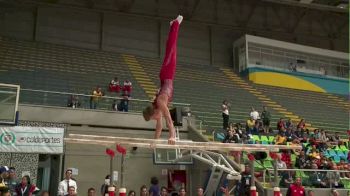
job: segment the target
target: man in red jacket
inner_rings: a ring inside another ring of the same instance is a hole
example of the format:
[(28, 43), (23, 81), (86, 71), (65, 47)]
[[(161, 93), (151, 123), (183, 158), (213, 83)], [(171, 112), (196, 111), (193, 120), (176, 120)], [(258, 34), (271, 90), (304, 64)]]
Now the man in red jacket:
[(296, 178), (295, 183), (291, 185), (290, 186), (288, 189), (286, 196), (306, 196), (305, 190), (303, 186), (301, 184), (301, 178)]

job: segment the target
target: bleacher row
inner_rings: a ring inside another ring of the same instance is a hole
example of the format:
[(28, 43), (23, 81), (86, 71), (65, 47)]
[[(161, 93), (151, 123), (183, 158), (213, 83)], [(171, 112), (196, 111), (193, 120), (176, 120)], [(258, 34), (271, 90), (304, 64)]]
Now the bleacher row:
[[(130, 65), (123, 59), (122, 54), (110, 52), (89, 50), (51, 44), (18, 40), (0, 37), (0, 74), (1, 82), (5, 83), (20, 84), (22, 88), (67, 92), (76, 92), (90, 94), (91, 90), (98, 85), (103, 87), (105, 91), (109, 81), (116, 76), (121, 80), (130, 79), (133, 83), (133, 90), (132, 97), (140, 99), (148, 99), (149, 95), (141, 85), (142, 81), (138, 80), (130, 70)], [(190, 103), (192, 111), (195, 116), (211, 129), (222, 129), (222, 120), (220, 107), (223, 100), (227, 99), (231, 104), (230, 120), (234, 122), (245, 122), (248, 117), (248, 112), (251, 106), (255, 107), (258, 111), (262, 111), (262, 106), (267, 105), (256, 97), (239, 82), (233, 81), (222, 72), (219, 66), (194, 64), (178, 62), (174, 92), (174, 102)], [(245, 84), (257, 89), (276, 102), (301, 117), (306, 118), (306, 121), (314, 127), (321, 128), (331, 131), (338, 131), (342, 133), (349, 129), (348, 118), (349, 105), (344, 97), (329, 94), (257, 85), (244, 80)], [(50, 105), (65, 106), (67, 97), (60, 95), (44, 95), (26, 91), (21, 93), (20, 99), (21, 103), (46, 104)], [(135, 56), (137, 60), (150, 80), (159, 85), (158, 74), (161, 63), (160, 59)], [(271, 125), (274, 127), (281, 116), (279, 112), (270, 108), (272, 119)], [(107, 105), (103, 107), (107, 109), (111, 106)]]

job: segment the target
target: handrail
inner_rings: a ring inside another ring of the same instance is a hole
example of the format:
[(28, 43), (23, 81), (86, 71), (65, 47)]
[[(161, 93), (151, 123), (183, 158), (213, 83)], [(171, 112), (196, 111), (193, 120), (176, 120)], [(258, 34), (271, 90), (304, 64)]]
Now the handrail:
[[(346, 170), (328, 170), (322, 169), (324, 170), (320, 169), (276, 169), (279, 171), (305, 171), (310, 172), (308, 171), (314, 172), (312, 171), (328, 172), (337, 172), (346, 173), (350, 173), (350, 171)], [(272, 171), (275, 169), (267, 169), (266, 170)]]
[[(46, 93), (56, 94), (67, 95), (73, 95), (87, 97), (91, 97), (94, 95), (90, 95), (78, 93), (63, 92), (55, 91), (40, 90), (36, 89), (28, 89), (22, 88), (21, 91), (37, 92)], [(153, 101), (140, 99), (130, 98), (129, 101), (133, 101), (144, 102), (153, 103), (151, 102)], [(102, 98), (112, 99), (116, 99), (120, 100), (124, 98), (121, 97), (117, 97), (119, 96), (114, 97), (106, 96), (102, 96)], [(171, 104), (176, 105), (191, 106), (191, 104), (185, 103), (171, 102)]]

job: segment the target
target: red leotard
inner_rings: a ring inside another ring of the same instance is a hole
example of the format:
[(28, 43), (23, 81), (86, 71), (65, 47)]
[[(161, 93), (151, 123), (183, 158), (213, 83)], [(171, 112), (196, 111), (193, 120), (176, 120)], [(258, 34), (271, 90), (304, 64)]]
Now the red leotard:
[(169, 103), (172, 99), (173, 95), (173, 82), (176, 70), (177, 45), (177, 41), (179, 28), (179, 24), (178, 20), (174, 20), (171, 25), (170, 30), (168, 35), (168, 39), (166, 45), (166, 51), (162, 66), (160, 71), (159, 78), (160, 76), (161, 85), (160, 89), (156, 96), (156, 98), (154, 102), (155, 107), (156, 106), (156, 102), (159, 95), (164, 94), (168, 96), (168, 101)]

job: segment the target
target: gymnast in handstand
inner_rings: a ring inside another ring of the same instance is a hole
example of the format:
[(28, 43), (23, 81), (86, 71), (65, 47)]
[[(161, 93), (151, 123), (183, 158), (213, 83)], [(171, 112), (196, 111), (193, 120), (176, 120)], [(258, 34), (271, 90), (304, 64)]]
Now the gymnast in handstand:
[(163, 128), (162, 123), (162, 117), (164, 116), (167, 126), (169, 130), (169, 135), (168, 144), (175, 144), (175, 130), (171, 116), (169, 111), (168, 104), (172, 101), (173, 93), (173, 82), (176, 70), (177, 46), (177, 40), (179, 28), (183, 18), (180, 14), (176, 19), (170, 22), (170, 30), (168, 35), (168, 39), (166, 45), (166, 51), (165, 55), (160, 72), (159, 76), (160, 78), (161, 86), (152, 105), (144, 109), (143, 114), (145, 121), (156, 120), (156, 126), (155, 139), (159, 139)]

